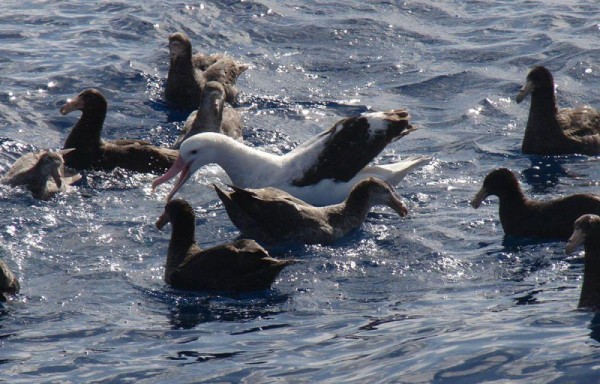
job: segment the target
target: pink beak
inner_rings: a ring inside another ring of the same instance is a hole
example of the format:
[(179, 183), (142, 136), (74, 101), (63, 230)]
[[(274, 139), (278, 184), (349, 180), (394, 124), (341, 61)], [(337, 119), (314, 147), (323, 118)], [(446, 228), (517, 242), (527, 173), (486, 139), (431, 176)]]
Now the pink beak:
[(179, 156), (176, 161), (168, 171), (164, 175), (157, 178), (152, 182), (152, 190), (154, 191), (156, 187), (168, 181), (174, 177), (181, 172), (181, 174), (179, 178), (168, 195), (167, 194), (166, 201), (168, 202), (190, 177), (190, 168), (189, 164), (186, 164), (183, 159)]

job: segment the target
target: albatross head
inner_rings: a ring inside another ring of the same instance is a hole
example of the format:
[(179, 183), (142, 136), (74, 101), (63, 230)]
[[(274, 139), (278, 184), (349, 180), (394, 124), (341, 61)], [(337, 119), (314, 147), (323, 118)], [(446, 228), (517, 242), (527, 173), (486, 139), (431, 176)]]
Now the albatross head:
[(195, 172), (203, 166), (215, 161), (215, 159), (218, 155), (218, 150), (214, 145), (223, 135), (208, 132), (198, 134), (191, 137), (186, 140), (181, 144), (178, 157), (175, 162), (167, 172), (153, 181), (152, 186), (153, 191), (158, 186), (170, 180), (180, 173), (179, 179), (175, 183), (166, 200), (169, 201), (175, 194)]

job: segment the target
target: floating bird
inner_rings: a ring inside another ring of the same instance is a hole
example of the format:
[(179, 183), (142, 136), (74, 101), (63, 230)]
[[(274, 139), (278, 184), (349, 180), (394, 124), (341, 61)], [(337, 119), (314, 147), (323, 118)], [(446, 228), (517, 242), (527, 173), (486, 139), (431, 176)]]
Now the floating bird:
[(76, 182), (81, 179), (81, 175), (77, 173), (73, 173), (69, 171), (65, 171), (64, 164), (63, 155), (73, 151), (73, 149), (67, 149), (56, 152), (44, 151), (34, 153), (27, 153), (16, 160), (5, 176), (0, 179), (0, 183), (9, 185), (13, 187), (20, 186), (24, 186), (30, 190), (34, 198), (43, 200), (47, 200), (59, 192), (66, 191), (68, 186)]
[(220, 53), (209, 54), (209, 55), (201, 53), (197, 53), (192, 55), (192, 62), (194, 67), (203, 71), (204, 71), (213, 64), (222, 59), (227, 58), (227, 55)]
[(568, 238), (573, 231), (573, 225), (576, 219), (585, 214), (589, 213), (600, 214), (600, 196), (589, 194), (577, 194), (546, 201), (538, 201), (527, 198), (523, 193), (516, 177), (511, 171), (505, 168), (501, 168), (490, 172), (486, 177), (480, 190), (473, 199), (471, 205), (477, 209), (488, 196), (495, 195), (499, 197), (499, 209), (500, 219), (505, 235), (532, 236), (551, 238)]
[(390, 184), (375, 178), (369, 178), (356, 184), (344, 202), (324, 207), (315, 207), (281, 190), (269, 187), (260, 189), (247, 190), (231, 186), (233, 192), (223, 191), (215, 185), (215, 189), (234, 225), (241, 231), (243, 236), (267, 243), (294, 242), (312, 244), (320, 243), (325, 244), (333, 243), (362, 224), (371, 208), (376, 205), (387, 205), (401, 216), (405, 216), (408, 211)]
[(600, 216), (591, 214), (586, 214), (577, 219), (574, 224), (574, 230), (566, 246), (565, 251), (569, 254), (575, 251), (578, 246), (583, 243), (585, 251), (585, 259), (583, 283), (578, 307), (583, 308), (589, 308), (595, 311), (600, 311)]
[(400, 162), (386, 165), (365, 166), (392, 141), (396, 140), (415, 130), (409, 123), (409, 115), (404, 109), (385, 112), (373, 112), (340, 120), (330, 129), (314, 137), (285, 155), (281, 156), (264, 152), (247, 146), (221, 134), (211, 133), (203, 133), (190, 137), (181, 144), (179, 157), (172, 168), (162, 176), (154, 180), (152, 187), (154, 188), (181, 173), (180, 177), (167, 197), (167, 201), (175, 194), (194, 172), (206, 164), (216, 163), (222, 167), (228, 175), (233, 185), (243, 188), (277, 187), (310, 204), (322, 206), (339, 203), (345, 199), (353, 186), (361, 180), (371, 177), (376, 177), (395, 185), (412, 169), (429, 161), (429, 157), (413, 157)]
[(547, 155), (576, 154), (595, 155), (600, 154), (600, 111), (588, 106), (584, 106), (573, 109), (558, 109), (556, 101), (553, 77), (549, 70), (542, 66), (537, 66), (532, 68), (527, 77), (526, 82), (515, 99), (519, 104), (527, 95), (531, 94), (531, 103), (530, 110), (522, 146), (522, 152), (526, 154)]
[(20, 289), (20, 284), (15, 276), (5, 263), (4, 261), (0, 260), (0, 302), (5, 302), (7, 299), (5, 294), (12, 295), (19, 293)]
[(72, 129), (64, 144), (64, 148), (71, 148), (75, 150), (64, 155), (66, 165), (76, 169), (93, 169), (109, 171), (117, 167), (139, 172), (163, 172), (171, 167), (178, 155), (178, 151), (155, 146), (146, 141), (129, 139), (108, 141), (102, 140), (100, 136), (107, 111), (107, 102), (102, 93), (95, 89), (88, 89), (81, 92), (77, 97), (63, 105), (60, 110), (61, 115), (65, 115), (75, 110), (82, 111), (81, 117)]
[(155, 224), (159, 230), (169, 221), (173, 227), (169, 245), (165, 269), (165, 282), (177, 289), (192, 290), (213, 290), (235, 292), (245, 292), (268, 289), (283, 268), (296, 262), (295, 260), (278, 260), (269, 256), (268, 252), (253, 240), (242, 239), (229, 244), (221, 245), (204, 250), (199, 248), (195, 240), (195, 215), (193, 209), (185, 200), (175, 199), (166, 204), (164, 212)]
[(182, 108), (189, 109), (196, 109), (200, 104), (202, 97), (202, 91), (206, 83), (210, 81), (219, 81), (225, 88), (227, 102), (234, 103), (238, 92), (236, 85), (237, 77), (248, 69), (248, 65), (239, 63), (229, 56), (223, 55), (208, 56), (200, 55), (194, 59), (192, 55), (192, 47), (189, 37), (183, 33), (179, 32), (169, 35), (170, 65), (166, 83), (165, 98), (170, 102)]
[(214, 81), (207, 83), (203, 90), (203, 97), (197, 111), (192, 112), (187, 119), (180, 135), (173, 146), (174, 149), (178, 149), (183, 141), (196, 134), (203, 132), (215, 132), (224, 134), (239, 141), (243, 141), (242, 134), (242, 122), (240, 114), (230, 104), (225, 101), (225, 90), (221, 83)]

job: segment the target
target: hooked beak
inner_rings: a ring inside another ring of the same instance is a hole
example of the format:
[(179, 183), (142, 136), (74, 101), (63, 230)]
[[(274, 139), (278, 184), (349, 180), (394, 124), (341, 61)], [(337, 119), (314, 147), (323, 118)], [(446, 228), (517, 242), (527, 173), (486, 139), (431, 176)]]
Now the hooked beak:
[(60, 111), (61, 115), (65, 115), (75, 110), (79, 110), (83, 107), (83, 103), (81, 99), (77, 97), (73, 99), (68, 99), (66, 103), (60, 108)]
[(168, 217), (166, 213), (167, 212), (163, 212), (158, 219), (155, 224), (157, 229), (161, 230), (169, 221)]
[(190, 170), (190, 164), (186, 164), (183, 159), (179, 156), (176, 161), (170, 169), (162, 176), (155, 179), (152, 184), (152, 191), (156, 190), (156, 187), (168, 181), (174, 177), (181, 172), (181, 174), (179, 178), (176, 182), (169, 194), (167, 195), (166, 199), (167, 203), (174, 195), (183, 185), (188, 180), (191, 175)]
[(181, 56), (184, 49), (182, 42), (178, 40), (170, 40), (168, 46), (169, 48), (170, 58), (171, 62), (176, 60)]
[(218, 116), (221, 109), (220, 106), (221, 96), (216, 94), (212, 94), (210, 99), (211, 101), (211, 107), (213, 108), (213, 112), (215, 116)]
[(474, 197), (471, 202), (471, 206), (476, 209), (480, 206), (483, 201), (489, 196), (485, 187), (482, 187), (479, 191)]
[(520, 90), (520, 91), (516, 97), (516, 101), (517, 103), (521, 103), (524, 99), (524, 98), (530, 94), (534, 91), (534, 86), (533, 82), (529, 81), (527, 81)]
[(76, 150), (76, 148), (65, 148), (67, 149), (62, 149), (57, 152), (62, 156), (66, 155), (67, 154)]
[(583, 243), (585, 239), (585, 235), (584, 232), (580, 229), (576, 228), (571, 236), (568, 240), (565, 250), (566, 253), (569, 254), (573, 253), (579, 245)]
[(62, 167), (58, 167), (60, 168), (53, 169), (51, 173), (51, 177), (52, 177), (55, 183), (59, 189), (62, 187), (62, 178), (63, 176)]
[(406, 206), (403, 203), (398, 195), (394, 193), (390, 197), (390, 198), (388, 202), (389, 207), (396, 211), (402, 218), (408, 214), (408, 210)]

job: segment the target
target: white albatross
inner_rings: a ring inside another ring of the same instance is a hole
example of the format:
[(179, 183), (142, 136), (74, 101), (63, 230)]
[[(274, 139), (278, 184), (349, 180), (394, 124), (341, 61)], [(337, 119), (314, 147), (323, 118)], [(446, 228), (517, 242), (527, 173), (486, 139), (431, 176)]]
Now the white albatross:
[(252, 188), (275, 187), (283, 190), (300, 199), (317, 206), (336, 204), (344, 200), (354, 185), (360, 181), (372, 177), (379, 178), (395, 186), (411, 170), (429, 161), (431, 157), (423, 156), (412, 157), (393, 164), (367, 166), (388, 144), (408, 134), (416, 129), (409, 122), (409, 114), (401, 109), (383, 112), (371, 112), (339, 120), (334, 126), (309, 140), (288, 153), (283, 155), (270, 154), (247, 146), (222, 134), (209, 132), (201, 133), (190, 137), (181, 144), (179, 156), (171, 168), (162, 176), (154, 180), (152, 184), (153, 190), (159, 185), (182, 173), (166, 198), (168, 202), (184, 184), (192, 174), (205, 165), (215, 163), (222, 167), (229, 177), (233, 185), (242, 188)]

